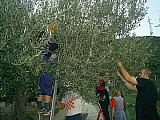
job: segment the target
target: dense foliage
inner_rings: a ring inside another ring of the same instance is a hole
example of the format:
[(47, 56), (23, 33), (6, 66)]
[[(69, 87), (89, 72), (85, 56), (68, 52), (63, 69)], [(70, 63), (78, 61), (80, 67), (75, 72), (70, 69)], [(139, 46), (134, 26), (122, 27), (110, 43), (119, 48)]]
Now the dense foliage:
[[(98, 1), (65, 1), (67, 0), (59, 2), (59, 10), (64, 12), (62, 12), (56, 16), (55, 20), (57, 27), (57, 33), (59, 37), (60, 51), (59, 59), (59, 63), (58, 70), (59, 68), (60, 77), (59, 84), (61, 88), (67, 85), (67, 89), (71, 89), (80, 92), (84, 99), (88, 101), (95, 101), (95, 92), (94, 88), (99, 78), (97, 74), (101, 71), (106, 71), (109, 73), (108, 78), (113, 81), (117, 79), (115, 73), (116, 67), (116, 63), (117, 59), (121, 59), (134, 75), (136, 74), (140, 67), (144, 66), (144, 64), (151, 52), (145, 52), (150, 46), (149, 41), (142, 40), (134, 37), (133, 38), (129, 37), (129, 31), (135, 28), (139, 22), (144, 16), (146, 12), (143, 7), (144, 2), (137, 3), (134, 1)], [(138, 63), (140, 66), (136, 67)]]
[(153, 72), (153, 79), (155, 80), (155, 84), (156, 84), (159, 95), (158, 94), (159, 101), (160, 99), (160, 80), (159, 82), (160, 78), (160, 59), (159, 61), (160, 57), (160, 37), (149, 37), (146, 39), (150, 39), (152, 42), (152, 49), (157, 49), (155, 50), (154, 50), (153, 55), (149, 58), (147, 64), (146, 62), (146, 66), (152, 70)]

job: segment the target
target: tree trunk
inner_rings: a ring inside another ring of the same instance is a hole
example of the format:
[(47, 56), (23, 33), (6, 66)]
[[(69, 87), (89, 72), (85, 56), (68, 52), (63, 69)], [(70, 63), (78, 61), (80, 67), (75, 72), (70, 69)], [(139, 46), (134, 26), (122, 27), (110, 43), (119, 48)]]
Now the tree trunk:
[(14, 110), (12, 120), (25, 120), (26, 116), (25, 104), (25, 100), (26, 94), (24, 88), (23, 90), (19, 90), (16, 94), (15, 101)]

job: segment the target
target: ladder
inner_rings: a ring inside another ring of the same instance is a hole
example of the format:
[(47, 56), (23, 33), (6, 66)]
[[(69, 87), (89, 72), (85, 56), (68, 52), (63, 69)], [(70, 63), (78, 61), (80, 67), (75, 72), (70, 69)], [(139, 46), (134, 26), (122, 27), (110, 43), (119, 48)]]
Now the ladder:
[(38, 120), (49, 120), (50, 116), (46, 116), (42, 114), (44, 113), (38, 113)]
[(100, 120), (100, 114), (102, 114), (103, 120), (107, 120), (106, 119), (102, 110), (100, 103), (98, 101), (98, 105), (100, 110), (97, 117), (97, 120)]
[(52, 98), (53, 96), (52, 100), (52, 104), (51, 111), (50, 120), (54, 120), (54, 116), (55, 108), (55, 104), (57, 92), (58, 80), (55, 80), (54, 89), (53, 94)]

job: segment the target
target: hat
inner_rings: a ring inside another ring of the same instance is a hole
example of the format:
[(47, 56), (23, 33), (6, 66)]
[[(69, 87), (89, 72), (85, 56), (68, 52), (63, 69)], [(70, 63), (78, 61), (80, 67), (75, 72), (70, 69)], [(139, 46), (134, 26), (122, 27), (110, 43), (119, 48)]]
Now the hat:
[(102, 83), (106, 82), (102, 79), (98, 81), (100, 82), (98, 83)]

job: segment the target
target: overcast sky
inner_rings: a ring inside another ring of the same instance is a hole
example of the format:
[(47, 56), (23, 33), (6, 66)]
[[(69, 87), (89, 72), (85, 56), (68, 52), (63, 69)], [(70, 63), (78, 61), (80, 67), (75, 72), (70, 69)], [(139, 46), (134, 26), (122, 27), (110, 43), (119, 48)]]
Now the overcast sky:
[[(150, 18), (150, 22), (152, 23), (151, 26), (153, 34), (152, 36), (160, 36), (160, 0), (148, 0), (147, 4), (146, 2), (146, 7), (149, 7), (148, 12), (148, 13), (145, 17), (141, 22), (141, 24), (140, 22), (141, 26), (137, 28), (137, 29), (133, 31), (136, 35), (137, 36), (150, 36), (150, 30), (151, 30), (149, 26), (148, 17)], [(159, 25), (159, 27), (154, 27), (158, 25)]]

